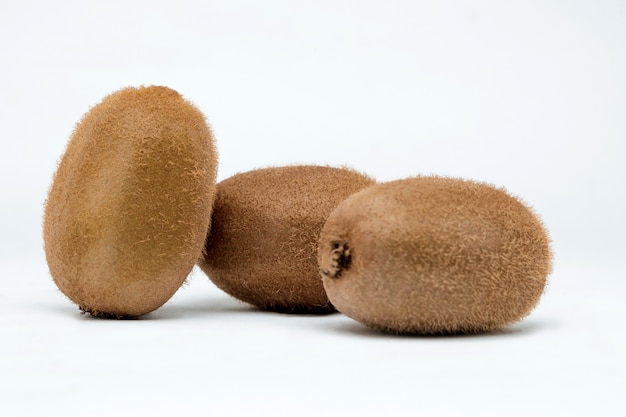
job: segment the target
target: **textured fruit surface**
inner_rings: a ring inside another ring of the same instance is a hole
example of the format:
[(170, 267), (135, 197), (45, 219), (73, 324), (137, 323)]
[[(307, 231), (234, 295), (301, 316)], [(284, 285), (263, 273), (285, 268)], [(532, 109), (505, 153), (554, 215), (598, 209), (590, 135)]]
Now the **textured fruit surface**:
[(306, 312), (317, 313), (334, 311), (328, 300), (319, 277), (317, 262), (317, 243), (321, 229), (329, 213), (348, 196), (375, 183), (369, 177), (349, 169), (320, 166), (288, 166), (260, 169), (234, 175), (218, 184), (211, 229), (206, 242), (204, 257), (199, 264), (213, 282), (231, 296), (264, 309), (286, 312)]
[(472, 181), (439, 177), (416, 177), (377, 185), (350, 196), (332, 212), (322, 230), (318, 255), (323, 283), (330, 300), (339, 311), (368, 326), (389, 332), (426, 334), (469, 333), (492, 330), (517, 321), (529, 314), (542, 295), (551, 267), (551, 254), (549, 237), (540, 220), (527, 206), (501, 189)]
[(44, 241), (47, 260), (52, 277), (60, 290), (83, 310), (97, 316), (112, 317), (134, 317), (153, 311), (167, 301), (185, 280), (201, 253), (215, 195), (216, 157), (211, 132), (201, 112), (175, 91), (165, 87), (150, 86), (137, 88), (129, 87), (109, 95), (87, 113), (76, 126), (53, 179), (46, 204), (44, 218)]

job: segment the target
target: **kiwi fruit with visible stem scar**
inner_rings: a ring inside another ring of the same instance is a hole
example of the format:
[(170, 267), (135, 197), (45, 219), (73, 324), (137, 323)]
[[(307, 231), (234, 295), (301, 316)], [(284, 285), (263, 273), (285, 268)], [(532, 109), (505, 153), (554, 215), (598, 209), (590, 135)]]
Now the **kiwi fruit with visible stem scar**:
[(323, 284), (331, 303), (342, 313), (372, 328), (394, 333), (421, 334), (475, 333), (493, 330), (517, 321), (527, 316), (539, 301), (551, 269), (552, 256), (548, 234), (541, 221), (530, 208), (504, 190), (474, 181), (432, 176), (422, 176), (379, 184), (348, 197), (329, 216), (322, 230), (319, 242), (318, 257)]
[(317, 258), (317, 243), (321, 229), (329, 213), (348, 196), (375, 183), (373, 179), (351, 169), (309, 165), (296, 165), (259, 169), (237, 174), (218, 183), (211, 228), (206, 241), (204, 254), (198, 265), (217, 286), (233, 297), (263, 309), (289, 313), (325, 313), (335, 311), (326, 295), (318, 273)]
[(217, 162), (212, 133), (202, 113), (175, 91), (166, 87), (127, 87), (108, 96), (86, 113), (76, 126), (54, 176), (45, 207), (43, 231), (46, 257), (53, 280), (61, 291), (84, 311), (99, 317), (116, 318), (137, 317), (157, 309), (169, 299), (182, 284), (200, 256), (209, 225), (216, 188), (215, 182)]

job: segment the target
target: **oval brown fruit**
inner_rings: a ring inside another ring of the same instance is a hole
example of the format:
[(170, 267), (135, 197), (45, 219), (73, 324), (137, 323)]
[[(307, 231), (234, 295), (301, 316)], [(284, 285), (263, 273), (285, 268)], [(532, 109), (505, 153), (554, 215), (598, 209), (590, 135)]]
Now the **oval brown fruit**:
[(370, 327), (393, 333), (428, 334), (472, 333), (493, 330), (519, 320), (529, 314), (542, 295), (551, 267), (551, 254), (549, 237), (541, 221), (527, 206), (503, 190), (483, 183), (443, 177), (417, 177), (376, 185), (349, 197), (332, 212), (322, 230), (318, 254), (323, 283), (330, 300), (339, 311)]
[(267, 310), (298, 313), (321, 313), (334, 311), (326, 295), (319, 275), (317, 263), (317, 243), (321, 229), (329, 213), (344, 199), (353, 193), (374, 184), (374, 180), (360, 173), (349, 169), (320, 166), (288, 166), (260, 169), (238, 174), (218, 183), (211, 229), (206, 242), (204, 256), (199, 264), (216, 286), (237, 299)]
[(53, 179), (46, 204), (43, 229), (46, 256), (52, 278), (60, 290), (83, 310), (95, 316), (110, 317), (136, 317), (157, 309), (169, 299), (182, 284), (200, 256), (209, 223), (215, 194), (216, 158), (212, 134), (201, 112), (175, 91), (165, 87), (152, 86), (136, 88), (130, 87), (111, 94), (85, 114), (75, 128)]

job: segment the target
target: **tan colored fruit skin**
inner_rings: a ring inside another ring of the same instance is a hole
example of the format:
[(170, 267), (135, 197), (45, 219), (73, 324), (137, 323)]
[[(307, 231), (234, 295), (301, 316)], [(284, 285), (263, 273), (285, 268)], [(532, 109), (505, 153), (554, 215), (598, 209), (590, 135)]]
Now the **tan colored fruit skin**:
[(206, 242), (204, 256), (199, 265), (216, 285), (227, 293), (238, 299), (265, 309), (284, 312), (299, 312), (320, 313), (334, 311), (328, 300), (319, 277), (317, 262), (317, 243), (320, 231), (329, 213), (344, 199), (353, 193), (374, 184), (374, 180), (353, 170), (320, 166), (288, 166), (275, 168), (264, 168), (235, 175), (219, 183), (213, 214), (212, 227)]
[[(481, 183), (442, 177), (416, 177), (373, 186), (350, 197), (331, 213), (321, 233), (318, 255), (324, 286), (331, 302), (339, 311), (368, 326), (390, 332), (426, 334), (469, 333), (493, 330), (521, 319), (530, 313), (543, 293), (552, 260), (549, 237), (540, 220), (529, 208), (503, 190)], [(338, 268), (337, 261), (347, 249), (350, 257), (341, 260), (346, 266)]]
[(217, 160), (211, 132), (201, 112), (170, 88), (153, 86), (123, 89), (110, 95), (88, 112), (76, 126), (52, 182), (45, 209), (43, 230), (46, 256), (51, 274), (58, 288), (82, 309), (95, 315), (121, 317), (134, 317), (153, 311), (167, 301), (182, 284), (200, 255), (208, 227), (214, 198)]

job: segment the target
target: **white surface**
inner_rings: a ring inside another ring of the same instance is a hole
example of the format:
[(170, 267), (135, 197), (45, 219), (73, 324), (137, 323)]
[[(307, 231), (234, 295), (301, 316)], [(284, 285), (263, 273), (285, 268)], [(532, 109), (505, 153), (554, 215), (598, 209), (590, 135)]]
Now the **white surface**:
[(374, 333), (342, 315), (298, 316), (262, 312), (238, 303), (214, 288), (199, 270), (194, 273), (189, 283), (169, 303), (140, 321), (106, 321), (83, 315), (59, 293), (46, 276), (45, 265), (17, 260), (3, 264), (0, 292), (0, 326), (2, 330), (0, 411), (6, 416), (69, 415), (87, 414), (98, 416), (123, 415), (248, 415), (307, 416), (311, 415), (546, 416), (622, 416), (626, 411), (623, 393), (626, 370), (622, 321), (626, 314), (622, 296), (602, 289), (578, 288), (562, 283), (576, 277), (587, 279), (615, 274), (611, 269), (564, 270), (552, 276), (555, 283), (532, 315), (520, 324), (493, 334), (461, 337), (399, 337)]
[[(317, 1), (131, 2), (113, 1), (97, 4), (59, 0), (54, 2), (0, 2), (0, 142), (0, 415), (125, 415), (155, 412), (176, 415), (329, 415), (626, 416), (626, 350), (624, 293), (626, 289), (625, 249), (626, 171), (623, 166), (626, 116), (626, 4), (620, 1), (418, 2)], [(215, 131), (220, 155), (220, 178), (257, 167), (293, 163), (348, 164), (384, 181), (430, 172), (482, 180), (510, 189), (534, 207), (551, 232), (556, 263), (550, 286), (539, 307), (523, 322), (494, 335), (452, 338), (413, 338), (378, 335), (340, 315), (316, 317), (263, 313), (240, 304), (219, 292), (199, 270), (169, 303), (142, 321), (102, 321), (83, 316), (55, 289), (46, 269), (41, 240), (41, 209), (55, 166), (76, 121), (105, 95), (126, 85), (161, 84), (177, 89), (206, 113)]]

